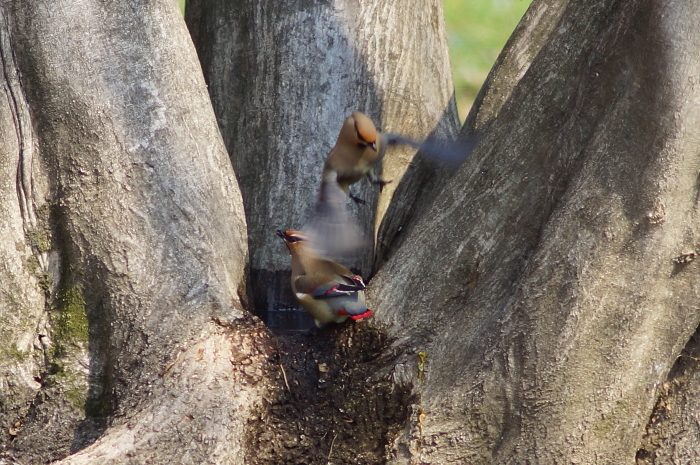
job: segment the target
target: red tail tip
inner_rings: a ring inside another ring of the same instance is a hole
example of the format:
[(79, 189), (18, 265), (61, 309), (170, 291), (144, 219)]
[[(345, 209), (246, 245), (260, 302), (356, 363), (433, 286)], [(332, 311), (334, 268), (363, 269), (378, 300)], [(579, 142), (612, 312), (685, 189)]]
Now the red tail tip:
[(354, 315), (350, 317), (351, 319), (355, 320), (359, 320), (367, 317), (372, 316), (373, 312), (371, 310), (367, 310), (367, 311), (363, 313), (358, 315)]

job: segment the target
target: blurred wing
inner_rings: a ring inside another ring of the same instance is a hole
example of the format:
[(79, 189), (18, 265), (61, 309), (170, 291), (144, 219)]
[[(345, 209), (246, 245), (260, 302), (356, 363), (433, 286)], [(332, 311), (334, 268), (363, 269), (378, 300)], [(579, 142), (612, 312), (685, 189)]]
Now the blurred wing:
[(468, 158), (478, 142), (478, 137), (472, 137), (466, 140), (456, 140), (458, 141), (429, 139), (419, 142), (410, 139), (399, 135), (391, 134), (387, 134), (387, 140), (389, 145), (396, 145), (400, 144), (407, 145), (419, 149), (421, 154), (425, 157), (438, 163), (456, 167), (462, 163)]
[(336, 181), (336, 173), (329, 170), (322, 182), (319, 197), (315, 210), (314, 215), (303, 229), (310, 237), (310, 243), (316, 250), (319, 256), (332, 258), (337, 257), (346, 257), (359, 248), (366, 245), (367, 241), (355, 220), (352, 219), (346, 207), (347, 195)]

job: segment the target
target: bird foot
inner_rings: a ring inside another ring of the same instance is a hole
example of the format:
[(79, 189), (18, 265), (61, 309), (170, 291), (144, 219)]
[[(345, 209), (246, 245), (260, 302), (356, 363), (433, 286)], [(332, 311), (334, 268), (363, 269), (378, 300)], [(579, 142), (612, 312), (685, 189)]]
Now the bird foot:
[(366, 201), (358, 197), (351, 193), (349, 193), (349, 196), (355, 203), (365, 205), (366, 203)]
[(374, 184), (378, 184), (379, 186), (380, 193), (382, 192), (385, 185), (391, 183), (392, 181), (393, 180), (386, 181), (378, 179), (379, 180), (373, 180), (372, 183)]

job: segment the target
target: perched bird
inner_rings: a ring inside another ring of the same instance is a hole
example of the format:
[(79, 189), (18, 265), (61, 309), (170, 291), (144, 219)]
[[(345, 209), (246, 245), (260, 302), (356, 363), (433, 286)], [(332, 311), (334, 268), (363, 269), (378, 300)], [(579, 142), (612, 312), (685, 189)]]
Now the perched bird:
[(292, 264), (291, 277), (291, 287), (297, 299), (303, 308), (314, 317), (317, 327), (328, 323), (345, 321), (348, 317), (354, 320), (358, 320), (372, 315), (372, 311), (366, 308), (364, 294), (365, 286), (360, 276), (354, 274), (345, 267), (318, 254), (315, 248), (310, 243), (311, 238), (306, 233), (299, 231), (285, 231), (277, 230), (277, 235), (283, 239), (291, 255)]

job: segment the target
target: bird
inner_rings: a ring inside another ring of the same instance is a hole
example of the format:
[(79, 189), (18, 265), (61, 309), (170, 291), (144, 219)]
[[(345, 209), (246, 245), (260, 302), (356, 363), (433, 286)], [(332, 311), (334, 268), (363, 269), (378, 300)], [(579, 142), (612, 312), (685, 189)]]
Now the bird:
[(404, 136), (379, 131), (372, 120), (360, 111), (354, 111), (345, 120), (341, 128), (335, 144), (324, 162), (318, 198), (313, 214), (302, 229), (313, 238), (313, 243), (320, 255), (333, 258), (346, 257), (369, 242), (361, 231), (356, 221), (352, 219), (346, 207), (346, 201), (348, 197), (360, 205), (366, 202), (350, 192), (350, 186), (366, 177), (374, 184), (379, 184), (381, 193), (384, 186), (391, 181), (381, 180), (374, 170), (381, 161), (388, 147), (396, 145), (405, 145), (417, 148), (429, 158), (445, 166), (457, 167), (469, 156), (475, 143), (473, 139), (467, 143), (450, 141), (426, 140), (419, 142)]
[(387, 148), (393, 141), (383, 133), (378, 131), (373, 121), (362, 112), (354, 111), (343, 123), (335, 144), (324, 161), (318, 197), (313, 214), (302, 229), (313, 238), (312, 242), (319, 255), (336, 258), (347, 256), (368, 243), (357, 222), (352, 219), (346, 207), (346, 201), (349, 196), (355, 203), (362, 204), (366, 202), (352, 194), (349, 189), (351, 185), (367, 176), (373, 184), (379, 184), (381, 190), (389, 181), (382, 180), (375, 174), (375, 168), (382, 159)]
[(291, 286), (296, 298), (302, 307), (314, 318), (316, 326), (320, 327), (332, 322), (339, 323), (347, 319), (358, 320), (371, 316), (373, 312), (365, 306), (365, 285), (361, 277), (353, 273), (342, 265), (320, 255), (311, 243), (312, 237), (302, 231), (286, 230), (288, 231), (277, 230), (277, 235), (282, 238), (290, 253), (292, 262), (291, 277)]
[(324, 163), (321, 184), (321, 191), (334, 180), (347, 195), (360, 204), (365, 202), (349, 193), (349, 186), (359, 181), (364, 177), (368, 177), (372, 183), (380, 185), (380, 192), (386, 184), (392, 182), (380, 179), (374, 169), (382, 160), (388, 147), (396, 145), (405, 145), (420, 149), (425, 156), (441, 164), (454, 167), (459, 166), (470, 154), (475, 144), (476, 140), (458, 142), (450, 141), (425, 140), (420, 142), (404, 136), (379, 131), (372, 120), (360, 111), (353, 111), (343, 124), (335, 144), (328, 155)]
[(390, 182), (382, 180), (377, 176), (374, 170), (376, 166), (382, 159), (388, 146), (391, 142), (387, 135), (378, 131), (373, 121), (364, 114), (355, 110), (344, 122), (334, 146), (328, 155), (324, 163), (321, 184), (321, 192), (330, 184), (334, 182), (348, 195), (358, 203), (365, 203), (349, 192), (349, 186), (359, 181), (366, 176), (375, 184), (380, 185), (380, 192), (384, 185)]

